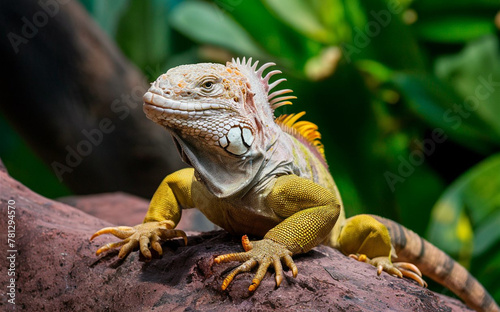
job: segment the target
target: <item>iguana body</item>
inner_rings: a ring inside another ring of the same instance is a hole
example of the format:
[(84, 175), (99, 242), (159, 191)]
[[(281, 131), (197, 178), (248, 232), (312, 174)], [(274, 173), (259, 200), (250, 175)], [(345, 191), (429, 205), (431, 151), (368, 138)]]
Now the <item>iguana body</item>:
[[(389, 220), (373, 216), (361, 215), (345, 220), (344, 209), (338, 190), (328, 170), (316, 125), (305, 121), (297, 121), (303, 114), (274, 117), (274, 109), (289, 102), (292, 96), (286, 96), (291, 90), (270, 91), (285, 79), (269, 83), (269, 79), (280, 71), (271, 71), (263, 78), (263, 71), (273, 64), (269, 63), (257, 69), (257, 64), (243, 59), (230, 62), (225, 65), (207, 63), (175, 67), (159, 77), (144, 96), (144, 110), (148, 118), (165, 127), (172, 134), (184, 161), (193, 167), (176, 172), (166, 177), (154, 195), (143, 224), (133, 227), (106, 228), (97, 232), (92, 238), (108, 232), (122, 238), (122, 242), (109, 244), (99, 249), (98, 253), (121, 246), (119, 257), (123, 257), (138, 246), (146, 257), (151, 258), (150, 247), (161, 253), (160, 240), (186, 235), (181, 231), (174, 229), (181, 217), (181, 209), (196, 207), (214, 223), (233, 234), (244, 235), (243, 244), (245, 252), (218, 256), (214, 262), (240, 261), (244, 263), (228, 275), (222, 286), (224, 290), (237, 274), (258, 268), (249, 290), (255, 291), (270, 265), (275, 267), (277, 285), (283, 279), (282, 261), (297, 275), (297, 270), (291, 255), (306, 252), (321, 243), (329, 245), (358, 260), (368, 262), (376, 266), (379, 274), (383, 270), (395, 275), (411, 277), (424, 286), (420, 272), (413, 264), (402, 262), (392, 263), (390, 258), (398, 254), (398, 260), (412, 262), (420, 266), (423, 272), (452, 290), (477, 311), (499, 311), (498, 307), (480, 284), (462, 267), (446, 255), (414, 233)], [(247, 234), (264, 238), (252, 243), (246, 238)]]

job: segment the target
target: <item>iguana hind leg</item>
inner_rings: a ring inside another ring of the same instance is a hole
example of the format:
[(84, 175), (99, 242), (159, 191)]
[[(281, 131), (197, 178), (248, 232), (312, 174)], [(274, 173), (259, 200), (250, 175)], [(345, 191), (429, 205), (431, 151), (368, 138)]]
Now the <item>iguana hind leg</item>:
[(340, 234), (339, 239), (340, 250), (345, 254), (359, 261), (371, 264), (377, 268), (377, 275), (383, 271), (399, 277), (408, 277), (418, 282), (421, 286), (426, 287), (426, 282), (422, 279), (422, 275), (419, 269), (413, 264), (405, 262), (392, 262), (390, 257), (395, 256), (394, 248), (391, 243), (391, 238), (388, 229), (381, 223), (374, 218), (368, 215), (357, 215), (347, 220)]

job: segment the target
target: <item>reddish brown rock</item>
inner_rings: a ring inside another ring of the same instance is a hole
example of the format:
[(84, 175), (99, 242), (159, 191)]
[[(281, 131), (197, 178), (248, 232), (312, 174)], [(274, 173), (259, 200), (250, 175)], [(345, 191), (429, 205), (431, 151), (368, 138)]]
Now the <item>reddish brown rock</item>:
[[(292, 278), (289, 271), (280, 288), (275, 287), (273, 275), (269, 273), (254, 295), (249, 294), (247, 290), (253, 275), (249, 273), (240, 274), (226, 292), (220, 289), (221, 281), (237, 263), (214, 265), (213, 260), (215, 255), (242, 250), (239, 239), (228, 235), (221, 231), (190, 235), (187, 247), (179, 239), (163, 243), (164, 255), (145, 263), (136, 251), (122, 261), (116, 259), (117, 251), (99, 257), (94, 254), (98, 246), (115, 240), (108, 236), (100, 237), (91, 243), (87, 240), (93, 232), (111, 224), (64, 204), (47, 199), (32, 192), (0, 170), (1, 236), (5, 239), (8, 201), (15, 201), (15, 244), (12, 248), (17, 250), (15, 266), (16, 279), (15, 310), (40, 311), (265, 311), (271, 310), (284, 311), (469, 311), (457, 300), (431, 292), (406, 279), (398, 279), (383, 273), (378, 277), (374, 268), (345, 257), (337, 251), (326, 247), (320, 247), (304, 255), (295, 257), (299, 273), (298, 278)], [(4, 239), (0, 264), (0, 311), (10, 311), (14, 308), (4, 291), (8, 284), (8, 264)]]

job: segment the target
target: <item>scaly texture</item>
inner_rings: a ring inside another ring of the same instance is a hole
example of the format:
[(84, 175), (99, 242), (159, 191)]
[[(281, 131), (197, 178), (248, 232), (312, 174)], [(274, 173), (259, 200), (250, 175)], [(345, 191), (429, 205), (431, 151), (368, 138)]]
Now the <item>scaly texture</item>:
[[(228, 275), (221, 286), (224, 290), (238, 274), (258, 268), (248, 291), (255, 291), (271, 265), (275, 269), (276, 284), (280, 285), (283, 278), (282, 261), (290, 268), (294, 277), (298, 272), (291, 255), (306, 252), (321, 243), (337, 248), (352, 258), (375, 265), (378, 274), (384, 271), (399, 277), (410, 277), (425, 286), (419, 268), (427, 275), (448, 287), (477, 311), (500, 311), (485, 289), (462, 267), (442, 252), (412, 232), (391, 221), (372, 216), (362, 215), (345, 220), (343, 207), (339, 192), (328, 170), (317, 126), (307, 121), (298, 121), (305, 113), (284, 115), (274, 119), (274, 108), (291, 104), (291, 89), (274, 90), (285, 78), (270, 82), (271, 77), (282, 72), (275, 70), (264, 73), (274, 63), (267, 63), (261, 66), (244, 58), (231, 61), (225, 65), (208, 63), (181, 66), (171, 69), (156, 80), (144, 96), (144, 111), (148, 118), (169, 130), (177, 144), (182, 159), (193, 168), (181, 170), (166, 177), (154, 195), (143, 224), (132, 227), (107, 228), (97, 232), (93, 237), (108, 233), (124, 240), (120, 242), (106, 245), (97, 253), (121, 246), (120, 258), (138, 246), (145, 257), (151, 257), (149, 246), (161, 253), (160, 240), (176, 237), (185, 237), (184, 232), (175, 230), (183, 208), (198, 208), (213, 222), (233, 234), (244, 235), (243, 242), (244, 251), (215, 257), (215, 263), (237, 261), (244, 262)], [(246, 234), (263, 237), (260, 241), (249, 242)], [(406, 262), (392, 262), (397, 256)]]

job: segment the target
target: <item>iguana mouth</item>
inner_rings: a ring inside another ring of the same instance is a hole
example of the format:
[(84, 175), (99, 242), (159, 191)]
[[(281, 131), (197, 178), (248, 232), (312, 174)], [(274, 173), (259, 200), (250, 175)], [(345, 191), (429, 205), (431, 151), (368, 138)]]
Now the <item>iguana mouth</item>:
[(161, 109), (164, 113), (171, 114), (186, 114), (210, 110), (227, 109), (227, 106), (221, 104), (213, 103), (209, 103), (197, 102), (191, 103), (170, 99), (162, 95), (155, 92), (148, 91), (144, 94), (143, 98), (144, 104), (148, 105), (153, 106), (157, 109)]

